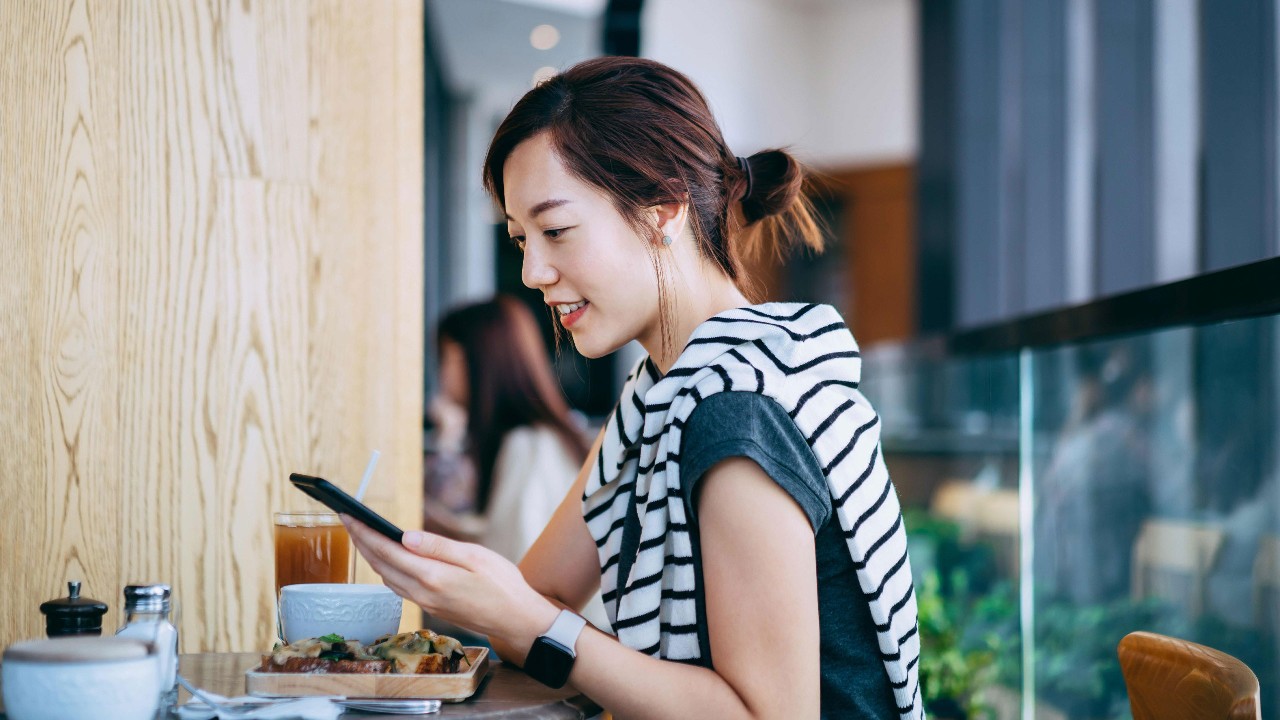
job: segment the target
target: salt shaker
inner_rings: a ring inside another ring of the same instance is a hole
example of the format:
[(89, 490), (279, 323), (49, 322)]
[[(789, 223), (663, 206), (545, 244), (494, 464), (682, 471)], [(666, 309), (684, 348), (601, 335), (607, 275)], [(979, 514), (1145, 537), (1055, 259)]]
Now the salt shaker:
[(170, 620), (171, 588), (165, 584), (129, 585), (124, 589), (125, 607), (125, 621), (116, 636), (139, 639), (152, 644), (160, 658), (161, 690), (161, 708), (171, 708), (176, 704), (177, 694), (176, 680), (178, 661), (177, 650), (178, 632)]

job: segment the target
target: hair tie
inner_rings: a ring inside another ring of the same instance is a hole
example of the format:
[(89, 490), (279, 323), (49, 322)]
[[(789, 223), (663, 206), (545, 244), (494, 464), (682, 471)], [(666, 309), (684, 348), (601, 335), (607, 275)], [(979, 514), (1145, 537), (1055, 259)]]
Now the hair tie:
[(753, 189), (753, 176), (750, 164), (748, 159), (737, 155), (736, 159), (738, 166), (745, 175), (746, 179), (746, 187), (741, 199), (743, 202), (752, 196)]

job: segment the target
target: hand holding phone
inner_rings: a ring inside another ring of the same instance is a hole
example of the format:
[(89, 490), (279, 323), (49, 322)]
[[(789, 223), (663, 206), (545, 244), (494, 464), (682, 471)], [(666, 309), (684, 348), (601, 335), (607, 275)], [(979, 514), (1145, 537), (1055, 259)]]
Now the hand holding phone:
[(361, 502), (328, 481), (322, 478), (296, 473), (291, 473), (290, 480), (293, 485), (338, 513), (349, 515), (399, 544), (403, 537), (403, 531)]

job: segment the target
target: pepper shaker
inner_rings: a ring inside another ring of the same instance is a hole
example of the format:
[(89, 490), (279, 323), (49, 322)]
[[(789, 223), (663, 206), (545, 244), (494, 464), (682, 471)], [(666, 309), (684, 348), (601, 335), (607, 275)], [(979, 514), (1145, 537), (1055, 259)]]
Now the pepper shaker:
[(56, 637), (78, 635), (101, 635), (103, 615), (109, 610), (107, 604), (97, 600), (80, 596), (81, 581), (68, 581), (68, 597), (48, 601), (40, 605), (40, 611), (46, 616), (46, 633), (49, 638)]

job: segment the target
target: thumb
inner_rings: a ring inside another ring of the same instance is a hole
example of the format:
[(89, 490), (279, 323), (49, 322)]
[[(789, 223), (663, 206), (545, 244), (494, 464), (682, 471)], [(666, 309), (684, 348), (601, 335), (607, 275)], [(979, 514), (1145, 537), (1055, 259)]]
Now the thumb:
[(471, 544), (457, 541), (436, 534), (419, 531), (406, 531), (401, 542), (407, 549), (420, 556), (433, 559), (461, 567), (471, 569), (475, 560), (475, 546)]

